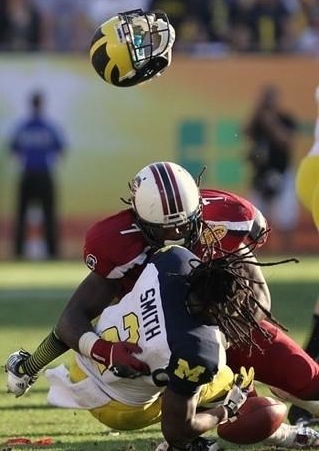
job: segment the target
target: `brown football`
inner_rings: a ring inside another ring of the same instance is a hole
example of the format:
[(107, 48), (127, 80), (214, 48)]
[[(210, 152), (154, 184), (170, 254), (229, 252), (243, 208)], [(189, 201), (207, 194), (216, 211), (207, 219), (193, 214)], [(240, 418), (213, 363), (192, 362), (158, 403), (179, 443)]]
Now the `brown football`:
[(230, 442), (238, 444), (251, 444), (259, 442), (267, 438), (276, 431), (284, 420), (287, 412), (287, 408), (285, 404), (278, 400), (268, 397), (263, 397), (255, 396), (247, 399), (243, 406), (238, 410), (238, 415), (234, 421), (229, 420), (222, 424), (218, 425), (217, 430), (219, 437)]

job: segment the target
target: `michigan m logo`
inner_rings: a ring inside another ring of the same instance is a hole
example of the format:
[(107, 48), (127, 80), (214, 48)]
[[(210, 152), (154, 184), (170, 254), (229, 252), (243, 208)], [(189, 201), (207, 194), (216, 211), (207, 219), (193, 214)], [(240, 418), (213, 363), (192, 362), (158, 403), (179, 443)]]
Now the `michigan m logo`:
[(199, 365), (194, 367), (195, 368), (190, 368), (188, 362), (185, 360), (180, 358), (178, 361), (178, 367), (174, 372), (175, 375), (181, 379), (185, 378), (193, 382), (198, 382), (199, 380), (199, 376), (205, 371), (205, 367)]

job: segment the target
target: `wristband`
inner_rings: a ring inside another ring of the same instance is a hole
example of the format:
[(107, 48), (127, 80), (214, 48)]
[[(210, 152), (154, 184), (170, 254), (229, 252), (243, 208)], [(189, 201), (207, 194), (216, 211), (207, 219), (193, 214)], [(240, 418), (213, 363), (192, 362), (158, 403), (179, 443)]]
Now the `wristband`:
[(219, 424), (222, 424), (228, 421), (229, 417), (229, 411), (225, 405), (221, 405), (219, 406), (223, 409), (224, 413), (222, 418), (220, 419)]
[(85, 333), (80, 337), (78, 345), (79, 350), (81, 354), (87, 356), (87, 357), (91, 357), (91, 352), (94, 345), (101, 338), (95, 333), (90, 331)]
[(83, 334), (80, 338), (78, 346), (81, 354), (91, 358), (96, 361), (105, 365), (109, 369), (113, 368), (113, 359), (114, 343), (100, 338), (98, 335), (91, 331)]

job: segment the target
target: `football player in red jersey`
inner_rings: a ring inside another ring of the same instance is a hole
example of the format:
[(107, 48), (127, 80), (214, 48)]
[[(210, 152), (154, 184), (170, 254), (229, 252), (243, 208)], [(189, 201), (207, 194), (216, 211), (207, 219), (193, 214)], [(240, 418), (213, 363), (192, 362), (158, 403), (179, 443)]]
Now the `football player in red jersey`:
[[(39, 371), (62, 353), (71, 348), (106, 365), (119, 365), (125, 369), (123, 376), (137, 376), (148, 371), (147, 365), (137, 359), (140, 347), (127, 342), (110, 343), (102, 339), (94, 333), (91, 323), (92, 319), (98, 316), (106, 306), (118, 299), (132, 287), (154, 251), (166, 244), (179, 244), (190, 249), (198, 256), (204, 259), (208, 243), (216, 249), (215, 258), (222, 252), (231, 252), (256, 242), (263, 245), (268, 225), (262, 214), (248, 201), (231, 193), (213, 190), (199, 191), (197, 184), (189, 173), (181, 166), (168, 162), (157, 162), (144, 167), (132, 181), (128, 208), (93, 225), (87, 232), (84, 249), (84, 258), (91, 272), (76, 290), (64, 310), (55, 328), (32, 355), (23, 351), (18, 351), (10, 355), (6, 365), (8, 390), (18, 396), (22, 396), (35, 380)], [(255, 368), (255, 379), (269, 385), (283, 389), (298, 398), (316, 400), (319, 395), (319, 366), (314, 360), (280, 329), (261, 316), (257, 318), (273, 338), (269, 340), (256, 332), (252, 337), (263, 352), (229, 347), (227, 353), (228, 364), (237, 374), (242, 366)], [(251, 284), (261, 304), (270, 310), (270, 294), (259, 266), (249, 265)], [(309, 410), (319, 415), (319, 402), (309, 400)], [(256, 261), (252, 252), (251, 259)]]

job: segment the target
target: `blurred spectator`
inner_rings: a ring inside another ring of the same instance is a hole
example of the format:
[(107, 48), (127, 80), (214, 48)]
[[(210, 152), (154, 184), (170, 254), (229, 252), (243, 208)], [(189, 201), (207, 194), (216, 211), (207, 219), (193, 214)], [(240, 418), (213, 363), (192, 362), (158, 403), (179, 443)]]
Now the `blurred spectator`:
[(229, 26), (230, 24), (229, 42), (230, 46), (233, 51), (244, 52), (248, 52), (252, 50), (252, 31), (250, 25), (252, 8), (255, 4), (255, 0), (229, 0)]
[(41, 92), (33, 92), (29, 100), (30, 111), (28, 117), (16, 126), (9, 143), (10, 151), (20, 164), (21, 174), (18, 186), (17, 210), (16, 214), (14, 251), (15, 257), (25, 257), (27, 224), (27, 215), (30, 207), (36, 205), (41, 209), (43, 218), (44, 232), (47, 249), (47, 255), (51, 258), (58, 258), (58, 240), (56, 210), (56, 198), (54, 176), (53, 170), (56, 159), (65, 151), (65, 144), (60, 131), (44, 114), (45, 98)]
[(139, 8), (146, 10), (162, 10), (167, 13), (176, 31), (175, 51), (181, 50), (198, 53), (199, 48), (208, 54), (235, 52), (260, 52), (267, 53), (296, 51), (314, 54), (317, 48), (318, 16), (319, 0), (134, 0), (121, 0), (120, 4), (117, 0), (0, 0), (0, 50), (17, 50), (23, 51), (36, 50), (66, 52), (83, 52), (87, 51), (91, 37), (97, 26), (117, 13)]
[(87, 0), (33, 0), (40, 12), (42, 17), (41, 26), (41, 48), (45, 51), (69, 52), (80, 51), (88, 51), (92, 30), (87, 15)]
[(193, 50), (192, 44), (205, 48), (204, 43), (211, 44), (206, 46), (208, 54), (212, 48), (217, 53), (226, 53), (231, 50), (235, 52), (261, 52), (265, 53), (282, 52), (293, 52), (298, 32), (296, 22), (301, 10), (300, 5), (294, 0), (245, 0), (178, 0), (171, 2), (164, 0), (151, 0), (151, 9), (162, 9), (167, 12), (176, 30), (177, 37), (175, 50)]
[(229, 7), (229, 19), (231, 31), (230, 39), (233, 50), (260, 52), (266, 53), (273, 52), (292, 51), (295, 41), (295, 37), (292, 31), (292, 26), (295, 10), (287, 7), (287, 3), (283, 0), (230, 0)]
[(252, 24), (251, 23), (253, 49), (262, 52), (277, 52), (289, 50), (293, 48), (294, 40), (291, 35), (290, 31), (292, 16), (292, 14), (283, 0), (257, 0), (251, 14)]
[(299, 37), (297, 44), (297, 51), (306, 54), (314, 56), (319, 56), (319, 2), (318, 5), (315, 5), (307, 10), (307, 25)]
[(150, 9), (157, 9), (164, 10), (168, 15), (172, 24), (176, 31), (176, 38), (175, 49), (192, 53), (223, 53), (228, 51), (228, 46), (226, 39), (228, 32), (228, 0), (177, 0), (173, 2), (166, 0), (152, 0), (150, 4)]
[(198, 17), (198, 20), (207, 37), (208, 41), (213, 43), (218, 42), (218, 43), (227, 41), (227, 38), (229, 30), (228, 9), (228, 0), (213, 0), (215, 1), (207, 0), (198, 0), (193, 2), (193, 10), (189, 11), (194, 17)]
[(39, 49), (41, 17), (37, 7), (29, 0), (0, 0), (0, 50), (9, 51), (31, 51)]
[[(195, 38), (194, 28), (197, 29), (197, 25), (193, 26), (193, 18), (189, 13), (190, 8), (188, 4), (192, 2), (189, 0), (177, 0), (173, 1), (169, 0), (151, 0), (149, 4), (149, 10), (161, 10), (166, 12), (170, 20), (170, 22), (174, 28), (176, 32), (176, 36), (177, 42), (183, 41), (184, 35), (187, 41)], [(186, 23), (190, 20), (192, 21), (191, 25), (185, 36), (185, 30), (183, 32), (181, 29), (182, 25), (186, 22)]]
[[(119, 13), (134, 9), (138, 9), (140, 8), (146, 11), (150, 10), (150, 0), (134, 0), (132, 3), (132, 0), (121, 0), (120, 2), (117, 0), (90, 0), (86, 1), (87, 7), (87, 16), (93, 30), (106, 20)], [(162, 9), (167, 13), (166, 8)]]
[(252, 172), (250, 199), (262, 212), (270, 223), (278, 232), (282, 232), (282, 239), (283, 251), (289, 251), (291, 235), (297, 225), (298, 213), (298, 207), (294, 185), (295, 176), (293, 166), (294, 139), (297, 128), (297, 120), (288, 112), (283, 110), (280, 104), (280, 97), (277, 87), (270, 85), (262, 88), (252, 115), (249, 119), (244, 131), (250, 142), (250, 147), (248, 153), (248, 160), (251, 166)]

